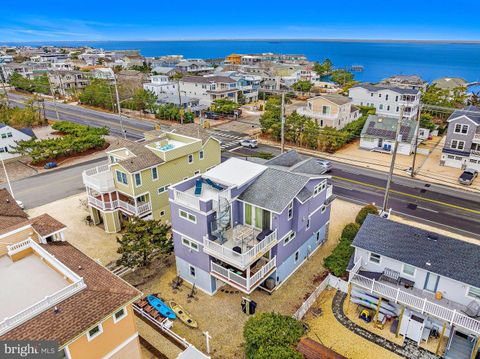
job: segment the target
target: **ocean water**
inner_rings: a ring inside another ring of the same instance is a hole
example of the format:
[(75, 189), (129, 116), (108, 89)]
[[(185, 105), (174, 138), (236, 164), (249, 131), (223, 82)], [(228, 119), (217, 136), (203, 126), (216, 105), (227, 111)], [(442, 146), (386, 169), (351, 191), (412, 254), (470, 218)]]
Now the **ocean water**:
[[(415, 74), (421, 76), (424, 80), (429, 81), (445, 76), (465, 78), (469, 82), (480, 81), (480, 44), (457, 43), (379, 42), (292, 40), (211, 40), (207, 41), (142, 41), (46, 42), (42, 45), (91, 46), (108, 50), (123, 49), (139, 49), (144, 56), (156, 56), (172, 54), (181, 54), (186, 57), (199, 58), (220, 58), (233, 53), (256, 53), (267, 52), (304, 54), (311, 60), (321, 61), (325, 58), (330, 58), (336, 67), (349, 67), (353, 65), (364, 65), (364, 71), (355, 75), (357, 80), (375, 82), (394, 74)], [(38, 43), (29, 43), (29, 45), (41, 45)]]

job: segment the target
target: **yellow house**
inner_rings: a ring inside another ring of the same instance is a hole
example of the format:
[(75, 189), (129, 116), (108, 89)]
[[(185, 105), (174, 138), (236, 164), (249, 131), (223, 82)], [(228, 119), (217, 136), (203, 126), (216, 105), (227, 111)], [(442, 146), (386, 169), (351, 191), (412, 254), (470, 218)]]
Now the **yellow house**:
[(23, 341), (53, 341), (57, 343), (61, 356), (65, 358), (93, 359), (98, 358), (141, 358), (140, 346), (131, 303), (141, 296), (140, 292), (65, 241), (63, 234), (65, 226), (46, 214), (30, 219), (21, 215), (20, 210), (12, 205), (13, 197), (0, 190), (0, 282), (2, 286), (2, 295), (0, 295), (0, 341), (8, 340)]
[(241, 64), (242, 55), (238, 54), (231, 54), (227, 56), (225, 60), (229, 63), (232, 64)]
[(170, 185), (205, 171), (215, 166), (221, 162), (221, 149), (219, 141), (209, 135), (206, 131), (195, 128), (195, 136), (180, 134), (188, 131), (192, 132), (193, 126), (186, 125), (175, 132), (150, 131), (146, 133), (144, 142), (134, 142), (122, 140), (118, 140), (110, 146), (107, 152), (108, 164), (84, 171), (83, 176), (83, 181), (86, 187), (90, 211), (95, 224), (103, 223), (106, 232), (113, 233), (121, 231), (123, 222), (133, 217), (138, 217), (148, 219), (161, 219), (169, 222), (170, 216), (168, 189)]

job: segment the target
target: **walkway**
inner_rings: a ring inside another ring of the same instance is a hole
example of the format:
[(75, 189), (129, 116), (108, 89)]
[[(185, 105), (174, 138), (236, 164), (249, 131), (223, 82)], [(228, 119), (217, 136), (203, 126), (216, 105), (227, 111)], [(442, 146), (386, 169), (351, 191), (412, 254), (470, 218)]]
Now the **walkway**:
[(398, 345), (389, 341), (386, 339), (374, 334), (352, 322), (345, 314), (343, 309), (343, 305), (346, 298), (346, 294), (339, 291), (338, 290), (334, 297), (332, 305), (332, 310), (336, 319), (344, 326), (351, 331), (360, 336), (394, 353), (400, 356), (411, 359), (438, 359), (439, 357), (432, 353), (420, 347), (413, 341), (406, 338), (403, 346)]

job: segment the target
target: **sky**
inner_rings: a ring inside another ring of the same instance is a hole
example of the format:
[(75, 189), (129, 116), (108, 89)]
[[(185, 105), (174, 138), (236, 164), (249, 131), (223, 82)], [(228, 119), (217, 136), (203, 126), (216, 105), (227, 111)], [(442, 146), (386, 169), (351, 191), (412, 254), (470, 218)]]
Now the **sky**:
[(31, 0), (2, 0), (0, 11), (0, 42), (118, 40), (175, 40), (208, 39), (366, 39), (419, 40), (460, 40), (471, 41), (480, 40), (480, 1), (476, 0), (421, 0), (413, 1), (365, 0), (361, 1), (303, 0), (218, 1), (164, 0), (151, 1), (139, 0), (132, 1), (118, 0), (85, 1)]

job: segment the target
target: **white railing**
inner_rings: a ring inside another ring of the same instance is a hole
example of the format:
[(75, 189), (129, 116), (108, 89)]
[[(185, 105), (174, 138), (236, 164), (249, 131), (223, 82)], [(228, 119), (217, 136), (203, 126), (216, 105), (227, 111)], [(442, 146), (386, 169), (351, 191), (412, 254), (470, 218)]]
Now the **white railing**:
[(9, 255), (12, 255), (28, 248), (32, 248), (37, 254), (53, 268), (73, 282), (73, 283), (52, 294), (47, 296), (42, 300), (23, 310), (15, 314), (14, 316), (6, 318), (0, 322), (0, 335), (1, 335), (24, 322), (32, 318), (47, 309), (76, 293), (86, 287), (83, 278), (79, 276), (69, 268), (58, 260), (51, 254), (31, 239), (26, 240), (7, 247)]
[(349, 272), (349, 281), (351, 280), (352, 276), (358, 272), (362, 264), (362, 262), (360, 258), (354, 265), (352, 268)]
[(330, 198), (333, 194), (333, 185), (328, 185), (326, 189), (326, 199)]
[(220, 275), (222, 279), (235, 284), (239, 286), (248, 293), (252, 291), (265, 277), (268, 274), (276, 267), (276, 257), (274, 257), (257, 271), (256, 273), (249, 277), (244, 277), (228, 269), (213, 262), (211, 262), (211, 269), (212, 273)]
[(480, 156), (480, 150), (471, 150), (470, 153), (475, 156)]
[(426, 298), (422, 298), (386, 284), (381, 283), (372, 279), (363, 276), (359, 274), (354, 274), (351, 279), (351, 283), (382, 296), (384, 298), (409, 307), (413, 308), (418, 311), (438, 318), (449, 322), (454, 325), (460, 326), (477, 334), (480, 334), (480, 321), (476, 320), (454, 310), (430, 301)]
[(294, 313), (293, 318), (297, 320), (302, 320), (305, 315), (310, 308), (316, 301), (319, 296), (326, 288), (329, 284), (330, 280), (330, 274), (327, 275), (327, 276), (318, 286), (296, 312)]
[(116, 200), (112, 201), (103, 201), (99, 199), (92, 196), (88, 196), (88, 203), (100, 209), (105, 210), (112, 210), (118, 207), (118, 204)]
[(191, 207), (197, 210), (200, 210), (200, 199), (187, 193), (179, 191), (175, 189), (174, 190), (174, 197), (175, 201), (177, 201), (181, 204)]
[(238, 253), (227, 247), (210, 240), (205, 236), (203, 240), (204, 247), (204, 251), (226, 262), (239, 268), (244, 269), (254, 261), (259, 258), (269, 250), (277, 241), (277, 232), (275, 229), (274, 231), (248, 251), (244, 253)]
[(83, 182), (85, 186), (93, 188), (99, 192), (112, 192), (115, 188), (113, 176), (110, 171), (109, 165), (103, 165), (97, 167), (86, 170), (82, 173)]
[(137, 206), (136, 213), (139, 215), (145, 213), (149, 211), (151, 211), (151, 204), (152, 203), (148, 202)]
[(473, 141), (480, 141), (480, 133), (475, 133), (473, 139)]
[(100, 200), (92, 196), (88, 196), (88, 203), (102, 210), (112, 210), (120, 208), (132, 214), (136, 215), (140, 215), (147, 212), (151, 211), (152, 207), (150, 202), (143, 203), (136, 206), (129, 203), (121, 200), (105, 201)]

